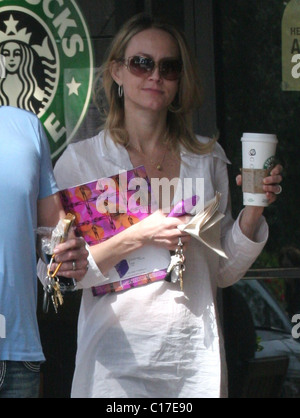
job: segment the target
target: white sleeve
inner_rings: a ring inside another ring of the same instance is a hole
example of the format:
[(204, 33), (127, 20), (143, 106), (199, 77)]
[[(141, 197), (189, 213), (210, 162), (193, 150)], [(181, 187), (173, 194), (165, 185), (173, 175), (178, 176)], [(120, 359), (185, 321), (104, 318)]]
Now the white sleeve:
[(253, 242), (242, 233), (239, 223), (242, 212), (238, 218), (227, 232), (223, 238), (223, 248), (228, 258), (227, 260), (223, 258), (221, 259), (218, 280), (218, 286), (224, 288), (232, 285), (242, 278), (255, 261), (262, 251), (268, 239), (268, 226), (264, 217), (261, 217), (256, 232)]
[(87, 272), (83, 279), (79, 282), (77, 284), (78, 289), (87, 289), (93, 287), (95, 287), (101, 285), (106, 284), (109, 279), (109, 278), (104, 276), (98, 267), (91, 254), (88, 244), (86, 244), (86, 249), (87, 249), (89, 253), (88, 260), (89, 263)]

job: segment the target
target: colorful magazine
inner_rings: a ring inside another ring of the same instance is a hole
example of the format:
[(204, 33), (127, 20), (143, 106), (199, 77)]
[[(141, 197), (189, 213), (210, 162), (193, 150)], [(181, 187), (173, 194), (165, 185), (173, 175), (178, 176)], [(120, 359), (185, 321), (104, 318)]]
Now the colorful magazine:
[[(74, 214), (76, 218), (75, 222), (77, 234), (83, 237), (90, 246), (98, 244), (110, 238), (142, 220), (151, 214), (153, 210), (153, 197), (151, 193), (151, 186), (144, 167), (140, 166), (134, 169), (120, 173), (111, 177), (97, 180), (60, 191), (62, 203), (66, 212)], [(97, 296), (113, 292), (117, 292), (164, 279), (170, 260), (170, 255), (168, 251), (154, 246), (148, 246), (134, 252), (112, 269), (108, 274), (109, 280), (104, 284), (93, 288), (93, 294)]]

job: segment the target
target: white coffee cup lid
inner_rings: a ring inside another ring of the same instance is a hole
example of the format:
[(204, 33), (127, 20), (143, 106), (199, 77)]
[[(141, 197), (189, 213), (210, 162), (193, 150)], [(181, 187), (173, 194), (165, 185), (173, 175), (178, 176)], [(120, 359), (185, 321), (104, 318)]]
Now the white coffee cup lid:
[(274, 143), (274, 142), (278, 143), (277, 135), (273, 134), (254, 133), (243, 133), (243, 137), (242, 137), (241, 141), (245, 141), (262, 142), (269, 142)]

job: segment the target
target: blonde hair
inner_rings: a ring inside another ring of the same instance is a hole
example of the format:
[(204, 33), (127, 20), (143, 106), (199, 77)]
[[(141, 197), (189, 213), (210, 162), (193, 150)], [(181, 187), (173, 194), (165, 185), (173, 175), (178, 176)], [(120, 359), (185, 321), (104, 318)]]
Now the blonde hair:
[[(203, 144), (198, 141), (193, 131), (192, 118), (193, 111), (202, 104), (202, 99), (203, 95), (201, 82), (197, 70), (197, 64), (189, 48), (183, 33), (172, 25), (142, 13), (134, 16), (124, 24), (115, 37), (111, 45), (106, 59), (104, 63), (100, 68), (97, 75), (94, 92), (94, 100), (96, 105), (105, 119), (103, 128), (109, 132), (114, 142), (122, 145), (126, 147), (130, 141), (125, 126), (124, 101), (118, 94), (118, 86), (111, 76), (111, 67), (114, 62), (119, 62), (124, 59), (126, 49), (131, 39), (137, 34), (147, 29), (155, 28), (168, 32), (176, 40), (180, 53), (180, 57), (183, 64), (183, 73), (180, 79), (178, 93), (174, 101), (168, 110), (167, 119), (167, 131), (164, 140), (172, 149), (176, 149), (182, 144), (188, 151), (199, 154), (204, 154), (210, 152), (215, 141), (214, 139), (206, 144)], [(103, 89), (107, 102), (106, 104), (103, 95)]]

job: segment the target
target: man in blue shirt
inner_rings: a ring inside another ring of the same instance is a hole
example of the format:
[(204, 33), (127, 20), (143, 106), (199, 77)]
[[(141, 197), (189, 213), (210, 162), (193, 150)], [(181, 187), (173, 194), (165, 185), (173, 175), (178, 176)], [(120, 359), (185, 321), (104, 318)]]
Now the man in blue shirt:
[[(0, 398), (24, 398), (37, 397), (39, 389), (39, 366), (44, 360), (40, 339), (36, 314), (37, 306), (36, 241), (36, 231), (38, 226), (55, 226), (65, 215), (59, 199), (58, 190), (53, 173), (48, 142), (41, 124), (36, 116), (24, 110), (1, 106), (0, 111)], [(88, 264), (87, 259), (88, 254), (83, 239), (74, 238), (60, 245), (60, 261), (64, 261), (61, 271), (65, 277), (73, 277), (80, 281), (86, 273)], [(72, 270), (76, 265), (76, 271)]]

